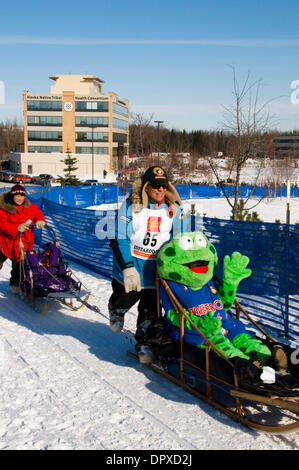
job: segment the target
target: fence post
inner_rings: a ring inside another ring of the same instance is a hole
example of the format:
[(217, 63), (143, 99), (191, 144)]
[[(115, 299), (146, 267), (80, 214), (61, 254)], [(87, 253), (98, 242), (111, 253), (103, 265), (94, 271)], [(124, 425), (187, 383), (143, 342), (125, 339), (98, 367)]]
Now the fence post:
[[(285, 296), (285, 313), (284, 320), (285, 336), (286, 340), (289, 336), (289, 284), (285, 278), (284, 283), (285, 285), (287, 290)], [(286, 226), (286, 246), (288, 257), (289, 259), (290, 257), (290, 227), (287, 223)], [(286, 276), (286, 272), (284, 275)]]
[(96, 205), (95, 204), (94, 193), (94, 187), (95, 186), (91, 185), (91, 194), (92, 206)]

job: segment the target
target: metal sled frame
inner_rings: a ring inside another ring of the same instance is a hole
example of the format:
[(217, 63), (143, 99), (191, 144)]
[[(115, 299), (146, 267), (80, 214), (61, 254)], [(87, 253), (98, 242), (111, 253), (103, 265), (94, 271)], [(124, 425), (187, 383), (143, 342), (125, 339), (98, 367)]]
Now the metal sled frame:
[[(160, 281), (162, 283), (176, 311), (180, 316), (180, 346), (179, 369), (179, 376), (172, 375), (167, 369), (163, 368), (163, 362), (161, 357), (159, 357), (157, 363), (149, 364), (148, 367), (194, 395), (220, 410), (224, 414), (250, 428), (271, 433), (280, 433), (293, 431), (299, 429), (299, 422), (298, 418), (299, 410), (299, 404), (298, 397), (278, 397), (270, 394), (266, 396), (252, 393), (240, 388), (237, 375), (234, 364), (198, 329), (189, 316), (182, 307), (165, 280), (157, 277), (156, 285), (157, 289), (157, 301), (158, 315), (161, 316), (161, 308), (159, 294)], [(205, 342), (205, 370), (204, 370), (184, 359), (184, 320), (186, 317), (193, 327), (203, 338)], [(253, 404), (262, 404), (278, 408), (280, 411), (285, 410), (293, 415), (287, 417), (293, 421), (291, 422), (275, 425), (269, 425), (254, 420), (249, 417), (246, 408), (249, 405), (244, 403), (244, 400)], [(211, 374), (210, 369), (210, 355), (212, 349), (227, 362), (232, 369), (234, 380), (234, 385)], [(235, 408), (229, 407), (213, 397), (213, 387), (216, 382), (224, 384), (228, 387), (230, 396), (235, 398)], [(200, 372), (205, 377), (205, 392), (201, 392), (193, 386), (187, 383), (186, 377), (185, 366), (192, 368)], [(256, 323), (239, 303), (240, 302), (234, 301), (238, 318), (242, 312), (252, 324), (257, 328), (272, 342), (277, 342)], [(137, 358), (137, 356), (129, 352), (128, 355)]]
[[(30, 302), (32, 307), (40, 314), (44, 313), (47, 309), (51, 300), (57, 300), (72, 310), (77, 311), (85, 306), (90, 296), (90, 292), (86, 290), (81, 289), (82, 284), (83, 283), (79, 282), (80, 286), (79, 290), (72, 290), (61, 292), (54, 293), (50, 293), (45, 297), (36, 297), (34, 294), (34, 285), (33, 276), (31, 276), (31, 283), (30, 291), (22, 292), (21, 285), (22, 281), (25, 276), (25, 265), (24, 267), (25, 256), (21, 239), (21, 232), (19, 235), (20, 261), (20, 269), (19, 284), (20, 294), (21, 298), (25, 299)], [(55, 246), (59, 247), (59, 242), (53, 229), (49, 227), (47, 227), (52, 233), (54, 237)], [(44, 302), (41, 308), (37, 306), (36, 299), (43, 300)], [(68, 275), (72, 274), (70, 269)], [(45, 270), (47, 269), (43, 266), (42, 266)], [(55, 276), (51, 274), (55, 279)]]

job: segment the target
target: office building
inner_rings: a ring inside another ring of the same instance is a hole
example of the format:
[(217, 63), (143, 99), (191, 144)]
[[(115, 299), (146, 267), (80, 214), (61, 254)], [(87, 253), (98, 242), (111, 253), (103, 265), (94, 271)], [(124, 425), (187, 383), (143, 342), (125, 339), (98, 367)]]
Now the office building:
[(122, 165), (128, 153), (129, 137), (129, 103), (127, 99), (120, 99), (116, 93), (109, 91), (106, 95), (102, 91), (103, 80), (91, 75), (57, 75), (49, 78), (54, 81), (49, 94), (33, 93), (29, 91), (23, 91), (24, 113), (24, 152), (12, 154), (11, 159), (16, 170), (25, 173), (48, 173), (62, 176), (64, 165), (61, 161), (69, 153), (78, 159), (76, 174), (92, 178), (102, 174), (104, 170), (110, 172), (119, 169), (120, 161)]
[(285, 157), (287, 156), (293, 158), (298, 158), (299, 154), (299, 135), (297, 134), (285, 134), (287, 135), (282, 135), (278, 136), (274, 139), (275, 149), (275, 154), (276, 156)]

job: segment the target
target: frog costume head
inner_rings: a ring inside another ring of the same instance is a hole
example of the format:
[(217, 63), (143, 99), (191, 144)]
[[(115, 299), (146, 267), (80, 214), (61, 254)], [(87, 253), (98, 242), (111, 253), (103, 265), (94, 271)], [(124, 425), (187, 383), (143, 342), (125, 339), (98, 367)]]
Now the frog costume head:
[(157, 269), (161, 278), (187, 285), (189, 287), (194, 290), (199, 290), (212, 279), (217, 267), (218, 258), (216, 250), (203, 233), (199, 232), (182, 233), (176, 236), (161, 248), (157, 260)]
[[(183, 284), (196, 291), (200, 289), (208, 283), (216, 272), (218, 259), (216, 249), (202, 232), (192, 232), (179, 234), (162, 247), (157, 258), (157, 267), (158, 273), (161, 278)], [(251, 270), (246, 268), (249, 262), (249, 258), (237, 252), (233, 252), (231, 256), (225, 255), (223, 262), (223, 272), (222, 283), (218, 293), (227, 311), (232, 305), (235, 298), (239, 282), (251, 275)]]

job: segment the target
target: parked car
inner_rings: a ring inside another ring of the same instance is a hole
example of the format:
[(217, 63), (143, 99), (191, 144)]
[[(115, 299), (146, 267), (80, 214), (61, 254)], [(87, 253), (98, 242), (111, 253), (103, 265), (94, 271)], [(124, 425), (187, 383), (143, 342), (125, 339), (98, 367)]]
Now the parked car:
[(13, 179), (15, 175), (15, 173), (9, 170), (3, 170), (1, 173), (1, 181), (9, 182), (13, 182)]
[(27, 183), (31, 183), (32, 181), (32, 179), (30, 175), (18, 173), (16, 174), (14, 174), (12, 181), (16, 183), (20, 183), (22, 184)]
[(0, 171), (0, 181), (4, 181), (5, 171)]
[(59, 177), (54, 177), (52, 181), (51, 179), (51, 183), (57, 183), (61, 184), (61, 178)]
[(49, 174), (40, 174), (40, 175), (32, 177), (32, 183), (40, 185), (44, 185), (55, 181), (55, 177), (54, 179), (53, 176)]
[(86, 185), (97, 185), (99, 184), (98, 180), (92, 179), (88, 179), (90, 180), (85, 180), (83, 183), (84, 187)]

